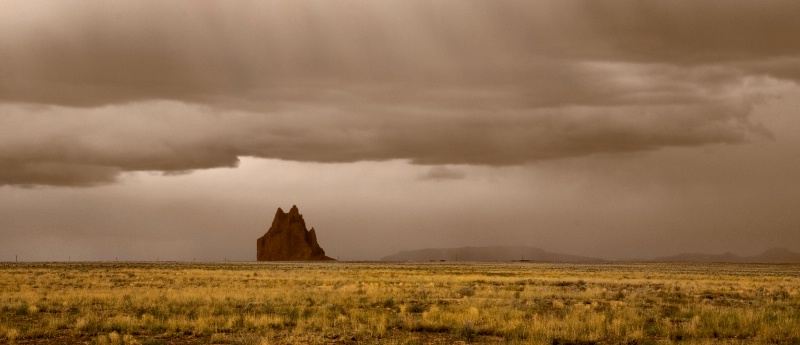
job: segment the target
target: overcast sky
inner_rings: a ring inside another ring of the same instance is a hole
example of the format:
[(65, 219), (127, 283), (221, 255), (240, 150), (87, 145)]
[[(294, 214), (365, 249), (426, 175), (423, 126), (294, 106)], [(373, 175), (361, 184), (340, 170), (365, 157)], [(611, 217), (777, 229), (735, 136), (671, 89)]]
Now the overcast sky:
[(255, 260), (255, 240), (266, 232), (278, 207), (297, 205), (329, 256), (346, 260), (372, 260), (402, 250), (436, 247), (526, 245), (551, 251), (607, 258), (647, 258), (684, 252), (755, 254), (776, 246), (800, 252), (800, 1), (427, 1), (121, 1), (0, 1), (0, 261), (27, 260)]

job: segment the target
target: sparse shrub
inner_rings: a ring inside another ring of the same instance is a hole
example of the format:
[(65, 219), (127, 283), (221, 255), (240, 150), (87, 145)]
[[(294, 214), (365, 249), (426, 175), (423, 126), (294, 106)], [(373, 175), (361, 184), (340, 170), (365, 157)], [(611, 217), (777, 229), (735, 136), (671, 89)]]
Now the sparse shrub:
[(474, 287), (470, 286), (466, 286), (459, 288), (456, 292), (456, 294), (461, 298), (474, 296), (475, 292), (475, 291)]
[(306, 297), (305, 302), (306, 302), (305, 305), (309, 307), (313, 306), (317, 303), (316, 302), (312, 297)]
[(300, 316), (300, 312), (298, 308), (290, 308), (286, 314), (285, 316), (285, 320), (283, 325), (289, 327), (293, 327), (297, 325), (297, 322)]
[(347, 314), (347, 310), (343, 307), (341, 305), (333, 304), (327, 304), (326, 306), (325, 304), (325, 309), (331, 313), (336, 316), (341, 315), (345, 315)]
[(15, 310), (16, 315), (21, 316), (25, 316), (29, 314), (29, 309), (28, 305), (24, 304), (20, 304)]
[(395, 309), (396, 307), (395, 301), (394, 301), (393, 297), (389, 297), (383, 301), (382, 305), (384, 308)]
[(611, 298), (616, 301), (624, 300), (626, 296), (625, 292), (622, 290), (620, 290)]
[(774, 292), (772, 296), (773, 300), (774, 301), (785, 300), (789, 298), (790, 294), (786, 289), (782, 288), (777, 291)]
[(410, 305), (407, 310), (410, 313), (421, 313), (425, 311), (425, 307), (423, 305), (416, 303), (414, 303)]

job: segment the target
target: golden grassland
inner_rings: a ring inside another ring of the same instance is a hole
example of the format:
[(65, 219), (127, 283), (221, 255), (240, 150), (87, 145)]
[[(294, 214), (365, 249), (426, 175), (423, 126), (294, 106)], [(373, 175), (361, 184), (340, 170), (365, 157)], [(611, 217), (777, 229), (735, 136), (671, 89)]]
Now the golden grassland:
[(472, 263), (324, 263), (0, 263), (0, 344), (273, 344), (294, 343), (325, 344), (378, 343), (382, 344), (473, 343), (562, 344), (800, 344), (800, 265), (688, 264), (616, 264)]

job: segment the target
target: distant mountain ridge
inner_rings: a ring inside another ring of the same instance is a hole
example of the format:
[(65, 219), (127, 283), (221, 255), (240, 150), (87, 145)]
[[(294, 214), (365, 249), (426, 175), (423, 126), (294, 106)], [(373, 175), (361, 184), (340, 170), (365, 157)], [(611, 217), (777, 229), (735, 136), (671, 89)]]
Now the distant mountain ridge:
[(728, 252), (721, 254), (684, 253), (676, 255), (660, 257), (655, 258), (653, 261), (668, 262), (712, 262), (735, 263), (800, 263), (800, 253), (793, 252), (785, 248), (772, 248), (760, 254), (752, 256), (741, 256)]
[[(540, 248), (521, 246), (491, 246), (475, 247), (470, 246), (455, 248), (430, 248), (415, 250), (403, 251), (383, 257), (379, 261), (413, 261), (417, 262), (442, 261), (484, 262), (517, 261), (548, 262), (594, 262), (615, 261), (583, 256), (548, 252)], [(742, 256), (727, 252), (720, 254), (688, 253), (659, 257), (648, 261), (663, 262), (729, 263), (763, 263), (770, 264), (793, 263), (800, 263), (800, 254), (785, 248), (773, 248), (756, 255), (750, 256)]]
[(590, 257), (556, 253), (551, 253), (539, 248), (520, 246), (487, 246), (481, 247), (439, 248), (429, 248), (417, 250), (403, 251), (381, 258), (380, 261), (415, 261), (419, 262), (428, 261), (457, 261), (480, 262), (503, 261), (516, 261), (561, 262), (599, 262), (604, 260)]

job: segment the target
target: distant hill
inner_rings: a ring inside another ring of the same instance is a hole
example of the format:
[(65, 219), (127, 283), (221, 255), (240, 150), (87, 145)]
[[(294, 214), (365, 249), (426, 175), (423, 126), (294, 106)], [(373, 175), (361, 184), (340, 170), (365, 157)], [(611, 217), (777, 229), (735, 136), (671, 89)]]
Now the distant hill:
[(518, 246), (489, 246), (485, 247), (438, 248), (432, 248), (417, 250), (403, 251), (381, 258), (380, 261), (415, 261), (419, 262), (428, 261), (463, 261), (478, 262), (501, 261), (512, 261), (517, 260), (547, 262), (598, 262), (603, 260), (596, 258), (581, 256), (547, 252), (541, 249), (537, 248)]
[(800, 263), (800, 253), (796, 253), (784, 248), (773, 248), (754, 256), (741, 256), (728, 252), (721, 254), (713, 254), (687, 253), (669, 256), (655, 258), (654, 261), (667, 262), (715, 262), (738, 263)]

